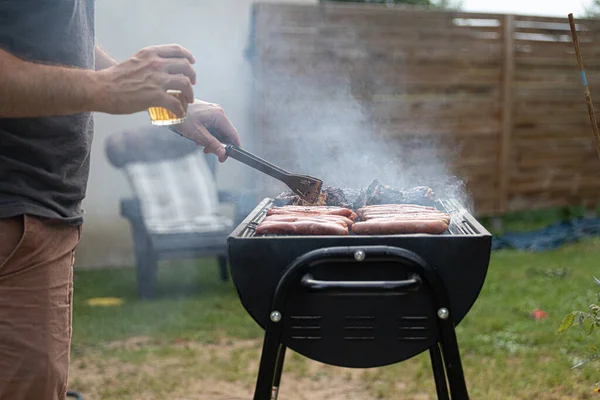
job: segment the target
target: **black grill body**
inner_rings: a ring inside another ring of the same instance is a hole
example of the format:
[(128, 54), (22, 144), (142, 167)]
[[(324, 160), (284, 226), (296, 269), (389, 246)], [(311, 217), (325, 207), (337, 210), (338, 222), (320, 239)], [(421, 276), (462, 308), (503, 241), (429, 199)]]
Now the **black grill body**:
[[(453, 398), (467, 398), (454, 329), (472, 307), (482, 288), (488, 268), (491, 248), (491, 234), (462, 208), (449, 202), (439, 204), (439, 208), (451, 214), (452, 220), (449, 233), (443, 235), (335, 236), (254, 236), (254, 230), (272, 204), (271, 199), (264, 199), (228, 238), (231, 274), (243, 306), (266, 332), (265, 341), (255, 400), (267, 400), (267, 391), (277, 387), (286, 346), (313, 360), (342, 367), (369, 368), (401, 362), (430, 349), (439, 398), (448, 398), (441, 355), (444, 350), (447, 374), (454, 374), (460, 388), (454, 390)], [(446, 346), (440, 350), (438, 345), (445, 342)], [(452, 364), (448, 372), (448, 361)]]

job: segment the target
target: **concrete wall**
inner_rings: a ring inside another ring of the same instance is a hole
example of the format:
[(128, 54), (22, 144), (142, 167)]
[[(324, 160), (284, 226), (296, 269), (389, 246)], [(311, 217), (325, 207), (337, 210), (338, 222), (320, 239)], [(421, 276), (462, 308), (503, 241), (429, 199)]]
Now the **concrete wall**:
[[(195, 66), (198, 76), (195, 94), (197, 98), (221, 104), (241, 134), (243, 142), (250, 143), (248, 110), (251, 75), (248, 63), (243, 58), (248, 39), (252, 0), (172, 0), (168, 2), (133, 0), (103, 0), (96, 2), (96, 26), (98, 43), (117, 60), (125, 60), (141, 48), (155, 44), (178, 43), (192, 51), (197, 61)], [(146, 112), (128, 116), (116, 116), (97, 114), (95, 118), (96, 125), (89, 185), (85, 202), (86, 218), (83, 235), (77, 254), (77, 267), (93, 267), (129, 265), (133, 263), (131, 234), (127, 222), (119, 216), (119, 200), (131, 192), (121, 172), (109, 165), (104, 153), (104, 141), (107, 135), (113, 132), (149, 123)], [(228, 189), (239, 185), (247, 186), (246, 169), (237, 162), (229, 162), (220, 166), (218, 177), (219, 188)], [(279, 0), (279, 2), (302, 2), (315, 3), (317, 0)]]

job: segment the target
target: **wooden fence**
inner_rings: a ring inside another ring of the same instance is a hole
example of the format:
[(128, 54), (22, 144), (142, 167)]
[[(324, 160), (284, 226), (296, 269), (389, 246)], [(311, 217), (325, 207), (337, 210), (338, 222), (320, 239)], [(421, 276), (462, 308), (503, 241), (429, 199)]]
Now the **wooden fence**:
[[(376, 142), (397, 153), (404, 166), (419, 165), (417, 174), (428, 174), (429, 160), (439, 160), (448, 173), (464, 179), (478, 215), (500, 215), (508, 211), (583, 204), (596, 205), (600, 197), (600, 167), (577, 68), (567, 18), (553, 18), (456, 12), (439, 12), (389, 7), (340, 4), (297, 5), (255, 4), (249, 50), (254, 76), (253, 114), (254, 118), (254, 146), (275, 162), (303, 172), (331, 176), (342, 171), (325, 172), (327, 155), (344, 156), (343, 140), (339, 140), (339, 131), (326, 153), (319, 152), (331, 139), (322, 128), (352, 132), (348, 140), (355, 140), (357, 132), (362, 132), (366, 151)], [(579, 20), (578, 29), (592, 94), (596, 93), (600, 104), (600, 21)], [(317, 154), (325, 164), (318, 169), (319, 157), (312, 157), (309, 165), (303, 162), (307, 154)]]

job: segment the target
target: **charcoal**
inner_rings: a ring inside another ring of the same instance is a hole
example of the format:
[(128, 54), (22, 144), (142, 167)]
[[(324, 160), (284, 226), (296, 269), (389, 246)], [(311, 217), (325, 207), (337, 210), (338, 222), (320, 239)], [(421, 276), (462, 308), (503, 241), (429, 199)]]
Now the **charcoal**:
[(343, 189), (343, 192), (347, 201), (350, 206), (348, 208), (355, 210), (364, 207), (367, 203), (367, 196), (365, 190), (361, 189)]
[(332, 186), (328, 186), (321, 192), (326, 195), (325, 200), (325, 205), (330, 206), (344, 207), (348, 207), (349, 204), (342, 189), (333, 187)]
[(368, 188), (367, 191), (367, 205), (388, 204), (397, 204), (406, 203), (403, 192), (395, 189), (389, 186), (381, 184), (378, 180), (374, 180)]
[(424, 186), (419, 186), (403, 191), (404, 197), (404, 201), (408, 203), (418, 204), (425, 205), (432, 205), (435, 201), (435, 196), (433, 191), (430, 187)]
[(298, 196), (293, 192), (291, 190), (287, 190), (287, 191), (281, 193), (276, 197), (274, 199), (274, 203), (273, 201), (274, 206), (279, 207), (291, 205), (293, 205), (299, 200), (299, 196)]
[(368, 203), (377, 197), (378, 195), (381, 184), (376, 178), (368, 187), (366, 191), (366, 193), (367, 203)]
[[(421, 186), (399, 189), (395, 189), (390, 186), (382, 184), (379, 180), (375, 179), (366, 190), (360, 189), (347, 188), (343, 189), (331, 186), (328, 186), (323, 189), (316, 204), (317, 205), (344, 207), (356, 210), (367, 205), (392, 204), (417, 204), (430, 206), (435, 204), (435, 196), (431, 188), (426, 186)], [(274, 206), (299, 205), (310, 205), (290, 190), (288, 190), (278, 195), (274, 200)]]

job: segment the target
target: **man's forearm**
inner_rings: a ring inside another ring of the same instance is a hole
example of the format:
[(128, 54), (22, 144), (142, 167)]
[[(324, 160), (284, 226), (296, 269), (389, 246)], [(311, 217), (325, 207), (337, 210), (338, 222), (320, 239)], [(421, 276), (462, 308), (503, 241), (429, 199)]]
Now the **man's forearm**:
[(65, 115), (83, 112), (101, 111), (96, 109), (95, 101), (104, 84), (99, 81), (95, 71), (57, 66), (42, 65), (24, 61), (0, 49), (0, 113), (0, 117), (7, 118), (30, 117)]
[(117, 64), (118, 62), (112, 58), (98, 46), (96, 44), (95, 51), (95, 68), (97, 71), (111, 67)]

